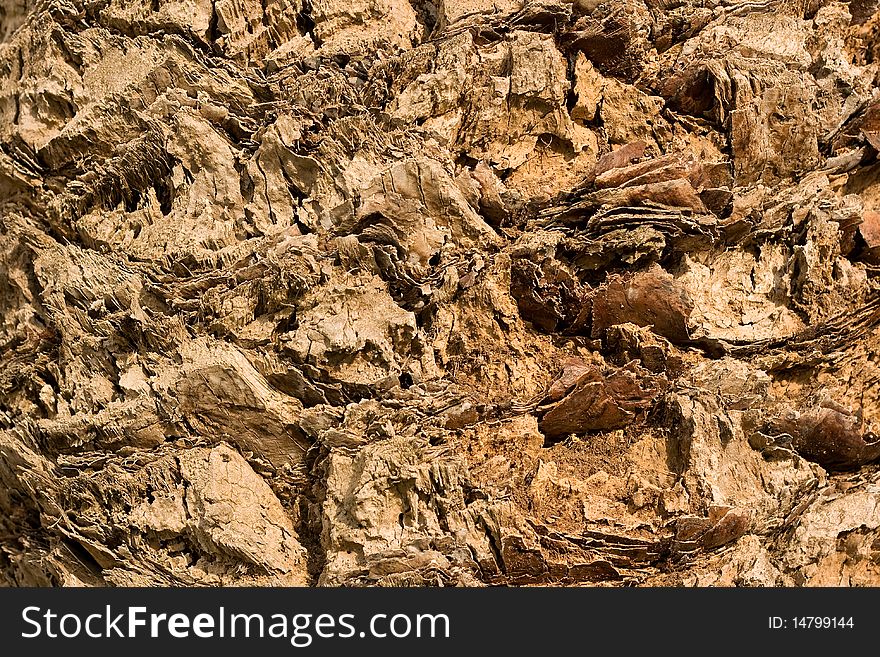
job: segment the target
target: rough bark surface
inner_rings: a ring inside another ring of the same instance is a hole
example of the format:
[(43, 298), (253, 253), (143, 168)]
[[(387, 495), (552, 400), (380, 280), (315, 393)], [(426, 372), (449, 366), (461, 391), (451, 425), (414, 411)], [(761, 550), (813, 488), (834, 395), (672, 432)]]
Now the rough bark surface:
[(0, 7), (0, 583), (7, 585), (880, 585), (880, 91), (880, 7), (877, 2), (662, 0), (5, 0)]

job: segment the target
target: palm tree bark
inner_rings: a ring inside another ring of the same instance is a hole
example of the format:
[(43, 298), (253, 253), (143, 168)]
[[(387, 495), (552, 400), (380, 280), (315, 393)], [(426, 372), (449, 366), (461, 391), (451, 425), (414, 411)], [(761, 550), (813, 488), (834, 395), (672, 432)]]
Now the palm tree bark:
[(0, 581), (7, 585), (568, 585), (878, 585), (880, 532), (880, 305), (877, 274), (880, 264), (880, 8), (873, 0), (790, 2), (599, 0), (7, 0), (0, 9)]

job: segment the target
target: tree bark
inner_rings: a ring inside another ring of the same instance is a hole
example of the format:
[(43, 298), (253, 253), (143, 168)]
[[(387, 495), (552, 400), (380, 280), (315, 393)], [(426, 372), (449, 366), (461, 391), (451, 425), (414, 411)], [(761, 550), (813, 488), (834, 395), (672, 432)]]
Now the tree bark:
[(880, 585), (880, 300), (877, 275), (880, 270), (880, 9), (875, 2), (772, 2), (620, 0), (6, 0), (0, 10), (0, 582), (7, 585), (613, 585)]

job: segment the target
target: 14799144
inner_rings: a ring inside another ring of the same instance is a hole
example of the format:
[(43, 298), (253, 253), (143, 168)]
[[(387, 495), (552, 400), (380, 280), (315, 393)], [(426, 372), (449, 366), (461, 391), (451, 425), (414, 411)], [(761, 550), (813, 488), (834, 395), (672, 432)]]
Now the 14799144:
[(770, 616), (768, 619), (768, 625), (769, 629), (850, 629), (854, 628), (854, 621), (853, 617), (817, 616), (797, 616), (785, 618), (778, 616)]

